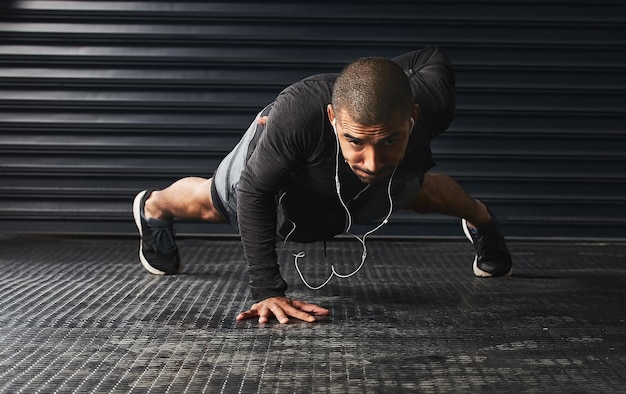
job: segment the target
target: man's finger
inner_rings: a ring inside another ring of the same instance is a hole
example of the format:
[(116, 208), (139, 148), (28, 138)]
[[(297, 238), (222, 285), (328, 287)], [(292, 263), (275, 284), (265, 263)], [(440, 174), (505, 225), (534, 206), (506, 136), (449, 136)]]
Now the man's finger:
[[(285, 310), (287, 308), (277, 304), (272, 304), (269, 308), (278, 321), (282, 324), (285, 324), (289, 322), (289, 318), (288, 318)], [(288, 304), (287, 305), (288, 307), (292, 307)]]
[(263, 315), (260, 315), (258, 321), (260, 324), (264, 324), (268, 322), (268, 317)]
[(307, 303), (302, 301), (294, 300), (292, 302), (293, 306), (301, 310), (309, 313), (313, 313), (316, 315), (327, 315), (331, 312), (327, 309), (314, 304)]
[(246, 310), (248, 311), (241, 312), (236, 318), (237, 321), (248, 319), (257, 316), (258, 314), (256, 311), (252, 310)]
[(303, 321), (309, 322), (313, 322), (316, 320), (314, 316), (290, 304), (283, 306), (282, 310), (289, 316), (296, 318)]

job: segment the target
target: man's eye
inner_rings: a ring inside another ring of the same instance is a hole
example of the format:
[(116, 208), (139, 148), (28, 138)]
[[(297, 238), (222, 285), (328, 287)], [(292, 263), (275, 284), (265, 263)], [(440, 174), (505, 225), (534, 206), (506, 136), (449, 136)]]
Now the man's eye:
[(362, 145), (363, 143), (362, 141), (353, 139), (350, 139), (349, 142), (350, 144), (358, 146)]
[(391, 146), (395, 144), (398, 140), (399, 139), (394, 138), (392, 139), (388, 139), (383, 141), (383, 144), (386, 146)]

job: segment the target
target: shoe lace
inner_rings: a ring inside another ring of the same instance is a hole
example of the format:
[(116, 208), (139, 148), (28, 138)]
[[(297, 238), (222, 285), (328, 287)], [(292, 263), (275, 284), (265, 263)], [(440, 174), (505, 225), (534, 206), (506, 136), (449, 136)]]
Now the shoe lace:
[(477, 253), (488, 260), (499, 260), (506, 252), (507, 248), (498, 226), (493, 224), (488, 227), (479, 229), (476, 229), (475, 236), (477, 243)]
[(174, 240), (175, 232), (174, 227), (160, 227), (152, 226), (151, 230), (153, 241), (153, 247), (155, 252), (164, 253), (174, 252), (177, 248)]

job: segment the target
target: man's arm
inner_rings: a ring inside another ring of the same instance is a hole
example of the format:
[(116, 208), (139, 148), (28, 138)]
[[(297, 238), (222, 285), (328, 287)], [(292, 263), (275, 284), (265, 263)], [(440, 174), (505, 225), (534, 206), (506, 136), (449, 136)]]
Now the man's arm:
[(316, 141), (316, 137), (306, 131), (312, 129), (322, 130), (320, 124), (311, 124), (311, 115), (302, 102), (302, 98), (288, 89), (278, 97), (265, 123), (265, 129), (242, 174), (239, 185), (238, 208), (239, 227), (248, 265), (251, 293), (256, 302), (250, 309), (238, 315), (237, 320), (259, 317), (259, 322), (264, 323), (273, 315), (282, 323), (287, 322), (289, 316), (306, 321), (315, 321), (313, 314), (322, 315), (329, 314), (328, 310), (316, 305), (284, 297), (287, 285), (281, 275), (276, 252), (276, 199), (280, 190), (286, 186), (295, 167), (305, 163), (311, 146), (311, 141)]

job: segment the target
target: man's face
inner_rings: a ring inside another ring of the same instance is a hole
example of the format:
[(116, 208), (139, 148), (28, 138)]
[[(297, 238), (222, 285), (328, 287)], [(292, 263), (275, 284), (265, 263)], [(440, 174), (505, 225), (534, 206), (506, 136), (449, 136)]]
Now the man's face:
[[(329, 120), (334, 124), (343, 157), (353, 171), (363, 183), (370, 184), (387, 180), (404, 157), (412, 127), (414, 123), (411, 117), (397, 115), (385, 124), (365, 125), (355, 122), (346, 111), (333, 111), (332, 105), (328, 105)], [(413, 116), (417, 118), (416, 107)]]

